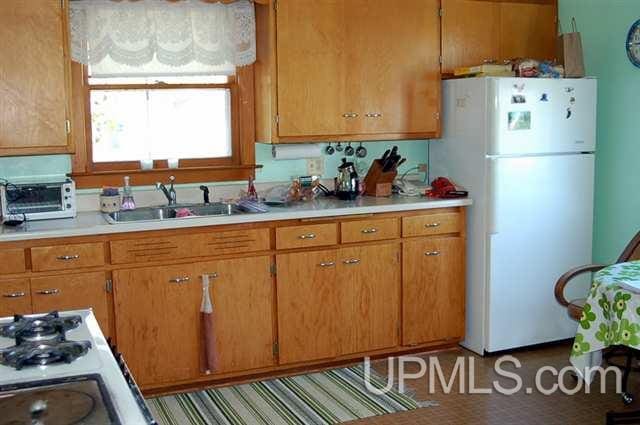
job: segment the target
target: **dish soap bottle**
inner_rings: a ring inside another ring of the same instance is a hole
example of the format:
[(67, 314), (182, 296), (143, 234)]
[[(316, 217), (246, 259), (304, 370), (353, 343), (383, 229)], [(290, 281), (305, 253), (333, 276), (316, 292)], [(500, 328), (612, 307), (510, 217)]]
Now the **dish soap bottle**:
[(135, 202), (130, 184), (130, 177), (125, 175), (124, 179), (124, 183), (122, 203), (121, 210), (134, 210), (136, 207)]

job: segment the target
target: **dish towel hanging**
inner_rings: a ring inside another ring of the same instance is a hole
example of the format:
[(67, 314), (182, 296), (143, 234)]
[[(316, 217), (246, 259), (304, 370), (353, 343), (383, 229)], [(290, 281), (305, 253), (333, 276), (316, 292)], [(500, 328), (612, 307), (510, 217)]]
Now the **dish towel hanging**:
[(201, 307), (201, 326), (203, 347), (201, 359), (201, 370), (203, 373), (210, 374), (216, 371), (217, 367), (216, 340), (214, 314), (209, 290), (210, 284), (210, 276), (217, 277), (217, 275), (202, 274), (202, 283), (203, 293)]

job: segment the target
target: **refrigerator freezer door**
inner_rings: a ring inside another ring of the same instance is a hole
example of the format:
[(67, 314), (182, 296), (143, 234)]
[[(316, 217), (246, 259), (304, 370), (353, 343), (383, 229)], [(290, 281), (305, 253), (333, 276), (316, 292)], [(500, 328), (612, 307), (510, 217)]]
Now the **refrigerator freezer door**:
[(490, 82), (490, 95), (493, 100), (489, 113), (491, 126), (491, 134), (487, 155), (528, 155), (558, 153), (589, 152), (595, 151), (595, 132), (597, 83), (596, 79), (557, 79), (492, 78)]
[[(561, 307), (554, 298), (554, 286), (557, 279), (570, 268), (591, 263), (594, 154), (570, 154), (535, 157), (488, 158), (490, 178), (488, 241), (489, 256), (488, 311), (486, 351), (491, 352), (574, 337), (577, 324), (569, 319), (565, 308)], [(589, 278), (571, 286), (577, 298), (584, 297), (588, 290)]]

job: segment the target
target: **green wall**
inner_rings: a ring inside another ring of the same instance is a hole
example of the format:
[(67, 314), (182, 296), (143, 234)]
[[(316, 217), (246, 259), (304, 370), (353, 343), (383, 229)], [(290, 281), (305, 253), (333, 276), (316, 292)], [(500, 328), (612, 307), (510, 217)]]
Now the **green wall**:
[[(70, 157), (66, 155), (51, 155), (47, 156), (15, 157), (0, 158), (0, 178), (8, 178), (40, 176), (60, 176), (70, 172), (71, 166)], [(295, 176), (306, 175), (306, 160), (273, 160), (271, 153), (271, 145), (256, 144), (256, 162), (265, 166), (257, 172), (256, 180), (260, 182), (267, 182), (286, 181)], [(371, 142), (362, 144), (368, 149), (368, 154), (364, 161), (369, 165), (371, 160), (382, 155), (385, 150), (396, 144), (399, 148), (399, 153), (407, 158), (407, 162), (402, 165), (399, 171), (402, 172), (420, 163), (428, 163), (428, 141), (402, 141), (400, 142)], [(334, 177), (337, 173), (337, 167), (342, 156), (337, 153), (331, 156), (325, 156), (325, 170), (324, 177)]]
[(607, 263), (615, 260), (627, 243), (640, 228), (640, 69), (633, 66), (626, 56), (625, 43), (629, 28), (640, 16), (640, 0), (559, 0), (560, 16), (564, 28), (569, 28), (571, 17), (575, 17), (582, 36), (587, 74), (599, 78), (598, 127), (596, 173), (594, 261)]

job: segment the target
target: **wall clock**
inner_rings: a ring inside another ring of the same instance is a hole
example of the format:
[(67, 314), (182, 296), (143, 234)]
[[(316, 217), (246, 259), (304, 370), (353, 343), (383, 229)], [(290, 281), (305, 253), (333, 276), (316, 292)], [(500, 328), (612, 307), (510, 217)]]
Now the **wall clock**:
[(627, 39), (627, 53), (630, 60), (635, 66), (640, 68), (640, 20), (637, 20), (632, 26), (629, 31)]

